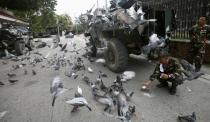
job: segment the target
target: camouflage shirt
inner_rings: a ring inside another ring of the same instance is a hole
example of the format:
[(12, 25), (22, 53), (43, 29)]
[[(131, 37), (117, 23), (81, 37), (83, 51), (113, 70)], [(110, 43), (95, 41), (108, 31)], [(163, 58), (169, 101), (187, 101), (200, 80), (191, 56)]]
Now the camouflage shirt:
[(209, 39), (210, 35), (210, 26), (206, 25), (203, 27), (199, 27), (198, 25), (194, 25), (190, 30), (189, 32), (191, 43), (194, 49), (195, 48), (201, 48), (205, 46), (207, 40)]
[(163, 73), (169, 75), (169, 79), (167, 80), (175, 80), (177, 78), (182, 75), (181, 72), (181, 68), (179, 62), (172, 58), (169, 59), (169, 64), (165, 65), (159, 63), (157, 64), (155, 69), (153, 73), (150, 77), (150, 80), (153, 81), (156, 79), (161, 79), (160, 77), (161, 73)]

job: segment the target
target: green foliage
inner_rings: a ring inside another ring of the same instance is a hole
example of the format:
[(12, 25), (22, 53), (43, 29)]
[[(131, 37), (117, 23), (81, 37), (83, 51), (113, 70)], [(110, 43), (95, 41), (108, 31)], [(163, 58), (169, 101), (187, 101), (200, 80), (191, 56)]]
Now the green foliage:
[(55, 0), (0, 0), (0, 7), (5, 8), (12, 10), (23, 11), (23, 12), (28, 11), (32, 11), (30, 10), (36, 11), (40, 10), (40, 11), (48, 9), (53, 10), (55, 10), (55, 6), (57, 3), (57, 1)]
[(66, 14), (61, 14), (63, 15), (57, 15), (58, 21), (59, 21), (59, 25), (62, 31), (63, 30), (70, 30), (71, 28), (72, 23), (73, 25), (72, 20), (70, 16)]
[(49, 28), (57, 27), (57, 20), (58, 18), (60, 28), (63, 30), (65, 30), (69, 29), (72, 24), (72, 22), (71, 17), (66, 14), (60, 15), (56, 15), (54, 11), (55, 11), (55, 7), (57, 3), (57, 0), (0, 0), (0, 7), (5, 8), (6, 8), (13, 11), (15, 15), (19, 17), (24, 19), (30, 23), (30, 27), (33, 32), (44, 32)]

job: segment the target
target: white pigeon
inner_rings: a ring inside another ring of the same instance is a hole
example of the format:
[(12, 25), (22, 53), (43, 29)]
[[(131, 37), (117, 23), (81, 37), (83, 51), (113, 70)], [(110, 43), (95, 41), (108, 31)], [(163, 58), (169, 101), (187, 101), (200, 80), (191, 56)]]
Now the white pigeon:
[(77, 85), (77, 90), (80, 95), (82, 95), (82, 89), (78, 86)]
[(136, 73), (132, 71), (126, 71), (120, 76), (122, 77), (121, 81), (124, 82), (125, 82), (134, 78)]
[(91, 73), (93, 73), (93, 69), (89, 67), (88, 66), (88, 71)]
[(9, 112), (7, 111), (2, 111), (4, 112), (0, 112), (0, 120)]
[(105, 62), (105, 59), (99, 58), (101, 59), (98, 59), (94, 62), (99, 63), (105, 64), (106, 60)]

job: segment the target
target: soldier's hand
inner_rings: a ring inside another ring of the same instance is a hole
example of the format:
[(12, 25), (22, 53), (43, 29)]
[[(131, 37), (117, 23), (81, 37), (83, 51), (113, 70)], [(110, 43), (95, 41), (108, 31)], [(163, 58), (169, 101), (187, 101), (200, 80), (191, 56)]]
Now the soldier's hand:
[(165, 80), (169, 78), (170, 77), (166, 74), (162, 73), (160, 76), (161, 79), (165, 79)]

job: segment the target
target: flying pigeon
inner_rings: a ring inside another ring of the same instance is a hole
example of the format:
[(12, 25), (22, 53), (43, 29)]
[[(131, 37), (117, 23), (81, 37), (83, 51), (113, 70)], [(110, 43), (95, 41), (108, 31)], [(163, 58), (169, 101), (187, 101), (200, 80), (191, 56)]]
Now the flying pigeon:
[(52, 106), (54, 106), (55, 102), (56, 99), (61, 92), (62, 92), (63, 88), (63, 83), (61, 81), (59, 76), (56, 76), (53, 80), (51, 84), (50, 91), (52, 95), (53, 101), (52, 102)]

